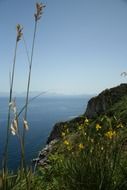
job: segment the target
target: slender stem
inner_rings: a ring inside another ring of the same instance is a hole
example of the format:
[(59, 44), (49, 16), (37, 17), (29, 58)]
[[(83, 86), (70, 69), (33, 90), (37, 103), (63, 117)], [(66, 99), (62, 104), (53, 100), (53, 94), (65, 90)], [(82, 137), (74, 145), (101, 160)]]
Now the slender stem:
[[(31, 77), (32, 66), (33, 60), (34, 48), (36, 35), (37, 27), (37, 21), (35, 20), (34, 32), (33, 39), (32, 47), (31, 56), (29, 68), (28, 82), (27, 87), (26, 101), (25, 105), (26, 107), (25, 108), (24, 119), (27, 120), (27, 112), (28, 108), (29, 94), (30, 85)], [(23, 128), (23, 144), (24, 146), (25, 136), (25, 128)]]
[(29, 65), (30, 67), (30, 59), (28, 50), (26, 41), (24, 36), (23, 34), (23, 39), (24, 45), (26, 52), (27, 57)]
[[(41, 93), (35, 96), (31, 99), (28, 101), (28, 105), (34, 100), (40, 96), (46, 93), (47, 92), (41, 92)], [(21, 109), (17, 115), (17, 119), (25, 109), (26, 107), (26, 103)]]
[(24, 171), (26, 181), (27, 189), (28, 190), (29, 190), (29, 184), (27, 174), (26, 166), (25, 155), (24, 148), (22, 140), (22, 137), (19, 129), (18, 127), (17, 135), (19, 139), (21, 151), (21, 179), (23, 175), (23, 169)]
[[(8, 110), (7, 125), (7, 129), (6, 138), (4, 151), (2, 165), (3, 163), (3, 173), (5, 185), (4, 183), (5, 190), (6, 188), (6, 178), (7, 168), (8, 152), (8, 148), (10, 133), (10, 118), (11, 112), (11, 108), (9, 105)], [(14, 81), (15, 69), (16, 60), (17, 50), (18, 41), (16, 40), (15, 50), (14, 53), (14, 57), (12, 69), (11, 83), (10, 87), (9, 102), (9, 103), (12, 102), (13, 85)]]
[[(25, 105), (24, 121), (25, 120), (27, 120), (27, 114), (29, 99), (29, 91), (30, 87), (31, 75), (32, 67), (33, 59), (34, 49), (36, 34), (37, 26), (37, 22), (35, 19), (34, 33), (33, 38), (32, 49), (31, 54), (31, 58), (29, 64), (29, 72), (28, 76), (27, 91)], [(25, 176), (26, 179), (27, 189), (29, 189), (29, 185), (27, 175), (25, 160), (25, 131), (26, 133), (24, 126), (23, 128), (23, 134), (21, 139), (20, 137), (21, 152), (22, 155), (20, 156), (22, 157), (21, 160), (21, 168), (25, 167), (24, 168)]]

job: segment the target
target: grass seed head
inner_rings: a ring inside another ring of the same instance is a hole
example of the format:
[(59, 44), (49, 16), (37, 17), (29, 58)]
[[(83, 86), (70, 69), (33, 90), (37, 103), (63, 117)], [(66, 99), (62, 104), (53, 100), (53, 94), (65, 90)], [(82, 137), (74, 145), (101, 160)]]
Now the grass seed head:
[(46, 6), (44, 4), (40, 3), (36, 3), (36, 13), (34, 14), (35, 18), (35, 21), (38, 21), (41, 17), (43, 13), (43, 10)]
[(23, 34), (22, 29), (23, 31), (23, 27), (19, 24), (18, 23), (16, 27), (17, 33), (17, 42), (20, 41)]
[(25, 130), (29, 130), (28, 122), (27, 121), (23, 119), (23, 122)]
[(14, 127), (13, 123), (11, 123), (11, 128), (10, 126), (12, 135), (16, 135), (16, 131)]

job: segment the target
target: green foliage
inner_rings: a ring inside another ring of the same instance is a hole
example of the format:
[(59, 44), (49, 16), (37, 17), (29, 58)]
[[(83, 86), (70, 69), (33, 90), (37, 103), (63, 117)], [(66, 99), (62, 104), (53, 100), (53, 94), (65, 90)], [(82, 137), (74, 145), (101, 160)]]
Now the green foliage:
[(124, 96), (121, 100), (114, 104), (107, 112), (107, 114), (112, 116), (113, 115), (114, 115), (120, 120), (125, 123), (127, 122), (127, 110), (126, 112), (127, 108), (127, 96)]
[(115, 119), (111, 119), (104, 115), (96, 125), (91, 121), (86, 122), (86, 118), (84, 121), (77, 129), (76, 133), (65, 134), (65, 130), (64, 133), (63, 138), (59, 144), (60, 145), (54, 153), (49, 157), (50, 165), (42, 170), (42, 174), (43, 178), (42, 183), (45, 190), (80, 190), (114, 190), (123, 189), (123, 190), (127, 188), (127, 169), (126, 152), (124, 148), (124, 143), (127, 137), (127, 129)]
[[(20, 168), (17, 172), (13, 173), (14, 172), (8, 173), (7, 172), (6, 188), (6, 190), (27, 190), (28, 188), (28, 184), (27, 186), (25, 173), (24, 171), (21, 175), (21, 171)], [(42, 190), (42, 179), (40, 175), (39, 170), (38, 172), (35, 176), (32, 171), (33, 170), (27, 169), (27, 176), (29, 187), (30, 190)], [(2, 184), (4, 184), (2, 176), (2, 173), (0, 176), (0, 190), (3, 190), (4, 189), (4, 185)]]

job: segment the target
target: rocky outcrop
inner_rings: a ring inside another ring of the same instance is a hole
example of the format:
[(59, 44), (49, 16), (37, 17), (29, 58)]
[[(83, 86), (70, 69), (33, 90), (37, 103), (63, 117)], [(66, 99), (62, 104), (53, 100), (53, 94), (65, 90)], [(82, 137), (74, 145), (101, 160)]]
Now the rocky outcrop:
[(52, 140), (56, 139), (59, 139), (61, 135), (61, 131), (62, 131), (64, 126), (66, 122), (61, 122), (56, 124), (55, 124), (52, 131), (51, 132), (48, 138), (47, 143), (48, 145)]
[(86, 109), (85, 116), (89, 118), (94, 118), (99, 115), (102, 114), (106, 113), (109, 108), (120, 100), (123, 96), (127, 95), (127, 84), (120, 84), (122, 85), (109, 89), (107, 89), (102, 92), (97, 96), (89, 100), (88, 104)]
[(71, 131), (69, 132), (74, 131), (76, 125), (74, 124), (78, 123), (82, 123), (83, 119), (82, 116), (78, 116), (80, 117), (77, 117), (71, 120), (64, 122), (60, 122), (55, 124), (47, 140), (47, 144), (49, 144), (52, 140), (56, 139), (60, 139), (61, 135), (61, 133), (64, 129), (65, 124), (66, 125), (69, 126), (69, 131)]
[[(93, 119), (99, 115), (102, 114), (106, 113), (109, 108), (120, 100), (123, 96), (127, 95), (127, 84), (122, 84), (118, 86), (113, 88), (107, 89), (102, 92), (97, 96), (90, 99), (87, 106), (86, 111), (83, 115), (87, 117), (88, 118), (93, 118)], [(51, 132), (49, 137), (48, 138), (47, 143), (49, 143), (53, 140), (55, 139), (59, 139), (61, 135), (61, 132), (65, 124), (69, 124), (70, 127), (74, 129), (75, 125), (75, 123), (79, 123), (82, 122), (82, 117), (80, 116), (70, 121), (66, 122), (62, 122), (58, 123), (54, 126), (52, 131)]]
[(38, 157), (32, 160), (36, 168), (37, 165), (46, 166), (48, 163), (49, 162), (48, 159), (49, 154), (52, 152), (53, 146), (57, 141), (58, 140), (53, 140), (48, 144), (39, 152)]

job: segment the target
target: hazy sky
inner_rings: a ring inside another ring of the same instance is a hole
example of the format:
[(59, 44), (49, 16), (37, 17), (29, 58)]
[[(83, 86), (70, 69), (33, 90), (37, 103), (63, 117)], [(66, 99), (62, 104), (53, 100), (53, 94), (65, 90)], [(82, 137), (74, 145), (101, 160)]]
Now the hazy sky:
[[(127, 0), (49, 0), (45, 1), (46, 7), (42, 18), (39, 22), (34, 57), (32, 74), (31, 89), (33, 91), (43, 91), (48, 90), (51, 92), (55, 92), (69, 94), (97, 93), (105, 89), (121, 83), (126, 82), (127, 78), (121, 77), (120, 75), (122, 71), (127, 71)], [(16, 33), (15, 27), (18, 22), (24, 26), (24, 33), (28, 46), (30, 52), (31, 50), (31, 43), (33, 34), (34, 20), (33, 16), (35, 8), (34, 7), (36, 0), (0, 0), (0, 63), (1, 67), (0, 74), (0, 91), (8, 91), (9, 87), (9, 71), (12, 64)], [(28, 67), (27, 58), (24, 49), (23, 41), (20, 41), (17, 54), (16, 71), (14, 87), (14, 91), (21, 92), (26, 90), (26, 84)]]

